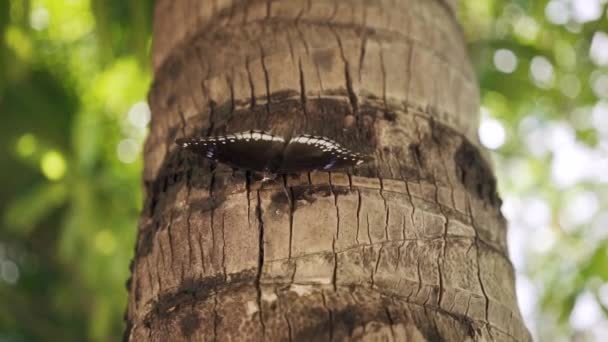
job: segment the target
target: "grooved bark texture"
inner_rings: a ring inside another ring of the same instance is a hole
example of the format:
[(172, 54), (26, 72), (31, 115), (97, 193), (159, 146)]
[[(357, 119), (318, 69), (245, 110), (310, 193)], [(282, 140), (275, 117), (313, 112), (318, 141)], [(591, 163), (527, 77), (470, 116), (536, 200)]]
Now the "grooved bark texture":
[[(453, 11), (454, 2), (446, 0), (212, 0), (158, 0), (156, 5), (153, 54), (156, 78), (149, 97), (153, 115), (145, 152), (144, 184), (148, 195), (140, 223), (129, 291), (125, 338), (133, 341), (222, 340), (307, 340), (530, 341), (515, 299), (514, 271), (507, 255), (505, 222), (500, 213), (493, 172), (477, 139), (478, 88)], [(320, 172), (284, 177), (262, 185), (256, 176), (232, 170), (178, 150), (173, 142), (178, 137), (230, 133), (258, 128), (284, 135), (303, 133), (327, 136), (356, 151), (374, 154), (375, 162), (344, 173)]]

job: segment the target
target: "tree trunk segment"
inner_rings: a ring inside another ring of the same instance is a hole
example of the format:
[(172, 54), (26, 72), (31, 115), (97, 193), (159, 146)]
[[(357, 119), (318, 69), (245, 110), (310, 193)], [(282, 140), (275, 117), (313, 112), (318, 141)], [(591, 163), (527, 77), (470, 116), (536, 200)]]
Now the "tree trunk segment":
[[(500, 212), (493, 171), (476, 135), (479, 103), (477, 83), (466, 53), (464, 39), (453, 12), (454, 4), (445, 0), (324, 0), (242, 1), (158, 0), (156, 5), (153, 56), (156, 77), (149, 98), (153, 116), (145, 151), (144, 182), (147, 198), (140, 224), (129, 292), (125, 338), (132, 341), (221, 340), (341, 340), (348, 339), (418, 341), (530, 341), (530, 336), (522, 321), (515, 296), (513, 267), (507, 255), (505, 222)], [(177, 149), (175, 138), (238, 132), (258, 128), (282, 135), (305, 133), (326, 136), (355, 151), (374, 154), (376, 162), (344, 173), (319, 172), (281, 178), (262, 185), (258, 177), (217, 165)]]

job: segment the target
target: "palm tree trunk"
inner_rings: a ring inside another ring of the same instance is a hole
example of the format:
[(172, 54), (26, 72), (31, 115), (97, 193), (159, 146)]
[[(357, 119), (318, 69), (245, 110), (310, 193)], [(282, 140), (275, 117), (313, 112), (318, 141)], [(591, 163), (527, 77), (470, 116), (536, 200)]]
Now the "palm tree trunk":
[[(158, 0), (156, 4), (153, 57), (156, 77), (149, 98), (153, 116), (145, 151), (144, 181), (147, 192), (129, 286), (126, 339), (135, 341), (220, 340), (337, 340), (352, 339), (478, 341), (530, 341), (515, 298), (513, 267), (507, 256), (505, 221), (500, 213), (493, 172), (476, 136), (479, 103), (477, 83), (466, 53), (464, 40), (450, 0), (249, 0)], [(375, 163), (343, 173), (317, 172), (261, 184), (256, 177), (214, 165), (177, 149), (175, 138), (244, 131), (257, 128), (279, 134), (307, 133), (329, 137), (354, 150), (374, 153)]]

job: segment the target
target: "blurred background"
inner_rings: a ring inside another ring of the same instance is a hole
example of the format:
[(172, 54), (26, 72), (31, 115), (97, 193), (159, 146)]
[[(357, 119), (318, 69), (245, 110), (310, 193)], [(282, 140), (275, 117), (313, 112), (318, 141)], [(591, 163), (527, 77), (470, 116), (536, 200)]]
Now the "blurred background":
[[(112, 341), (120, 339), (127, 294), (128, 264), (133, 254), (138, 215), (143, 199), (140, 185), (142, 145), (151, 115), (145, 97), (151, 78), (148, 54), (150, 49), (152, 0), (1, 0), (0, 5), (0, 243), (0, 341)], [(504, 200), (503, 211), (509, 222), (510, 254), (517, 271), (518, 298), (526, 323), (537, 341), (608, 341), (608, 0), (461, 0), (460, 16), (481, 87), (482, 99), (480, 137), (483, 144), (493, 150), (500, 191)]]

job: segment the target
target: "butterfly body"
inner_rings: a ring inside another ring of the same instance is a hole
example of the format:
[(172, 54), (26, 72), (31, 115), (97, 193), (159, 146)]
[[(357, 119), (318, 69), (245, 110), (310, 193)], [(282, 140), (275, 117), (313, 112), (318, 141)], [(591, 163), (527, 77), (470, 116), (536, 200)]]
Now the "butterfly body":
[(343, 147), (334, 141), (325, 137), (306, 135), (300, 135), (287, 139), (261, 131), (250, 131), (222, 136), (178, 139), (176, 143), (183, 148), (190, 150), (216, 162), (220, 162), (235, 168), (261, 172), (267, 174), (289, 174), (314, 171), (315, 170), (333, 170), (357, 166), (372, 159), (367, 156), (353, 152)]

